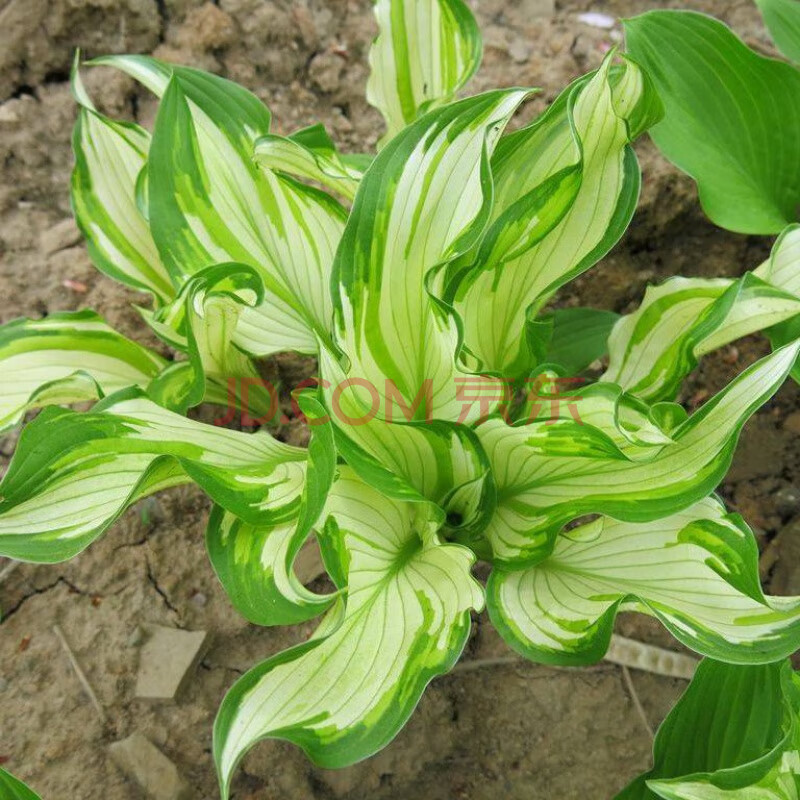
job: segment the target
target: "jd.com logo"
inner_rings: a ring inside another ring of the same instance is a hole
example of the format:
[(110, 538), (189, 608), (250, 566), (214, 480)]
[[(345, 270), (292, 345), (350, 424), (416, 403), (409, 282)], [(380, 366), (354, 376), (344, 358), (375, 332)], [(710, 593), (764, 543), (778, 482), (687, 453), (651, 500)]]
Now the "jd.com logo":
[[(522, 390), (513, 392), (513, 380), (476, 375), (455, 378), (455, 401), (461, 404), (452, 421), (462, 424), (468, 421), (480, 423), (491, 414), (498, 414), (510, 422), (513, 408), (515, 420), (527, 422), (540, 421), (550, 424), (568, 417), (582, 425), (577, 404), (581, 399), (574, 391), (585, 379), (543, 374), (527, 380)], [(329, 409), (338, 424), (349, 426), (365, 425), (376, 417), (386, 421), (431, 422), (442, 417), (435, 414), (433, 382), (426, 378), (412, 401), (408, 402), (392, 380), (386, 379), (383, 393), (371, 382), (359, 377), (348, 378), (333, 387), (328, 381), (313, 377), (298, 383), (294, 391), (322, 386), (329, 401)], [(214, 420), (215, 425), (226, 426), (240, 419), (242, 426), (252, 427), (272, 422), (288, 423), (289, 419), (281, 410), (279, 393), (270, 381), (254, 378), (228, 378), (228, 402), (226, 415)], [(330, 421), (330, 416), (307, 420), (291, 392), (292, 415), (310, 425), (324, 424)], [(250, 412), (255, 393), (258, 393), (258, 408), (268, 406), (265, 412), (255, 418)], [(361, 402), (357, 404), (345, 402), (344, 397), (357, 392)], [(352, 413), (354, 405), (361, 411), (357, 416)]]

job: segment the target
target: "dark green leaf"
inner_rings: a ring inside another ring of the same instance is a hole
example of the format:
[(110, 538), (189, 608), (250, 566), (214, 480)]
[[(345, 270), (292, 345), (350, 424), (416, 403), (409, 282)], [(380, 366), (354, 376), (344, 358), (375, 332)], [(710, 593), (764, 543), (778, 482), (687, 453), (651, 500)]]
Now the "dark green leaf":
[(20, 781), (0, 767), (0, 797), (3, 800), (40, 800), (39, 796)]
[(619, 316), (613, 312), (589, 308), (556, 309), (552, 314), (553, 330), (546, 361), (562, 366), (568, 375), (574, 375), (582, 371), (594, 361), (604, 356), (608, 350), (608, 337)]
[(666, 156), (697, 181), (701, 203), (709, 218), (719, 226), (742, 233), (771, 234), (779, 232), (787, 223), (797, 220), (800, 201), (800, 148), (796, 147), (800, 128), (800, 72), (790, 65), (755, 54), (722, 23), (699, 13), (683, 11), (653, 11), (625, 22), (627, 45), (632, 56), (648, 70), (660, 94), (666, 110), (665, 119), (652, 129), (652, 138)]
[(649, 772), (639, 777), (618, 795), (614, 800), (655, 800), (658, 796), (645, 785), (648, 780), (691, 776), (697, 780), (710, 779), (713, 785), (729, 789), (751, 786), (763, 778), (787, 746), (791, 732), (792, 704), (791, 670), (788, 661), (759, 666), (736, 666), (706, 659), (700, 665), (692, 682), (659, 729), (654, 743), (654, 766)]
[(776, 45), (785, 56), (796, 63), (800, 63), (800, 2), (796, 0), (754, 0), (761, 11), (768, 30)]

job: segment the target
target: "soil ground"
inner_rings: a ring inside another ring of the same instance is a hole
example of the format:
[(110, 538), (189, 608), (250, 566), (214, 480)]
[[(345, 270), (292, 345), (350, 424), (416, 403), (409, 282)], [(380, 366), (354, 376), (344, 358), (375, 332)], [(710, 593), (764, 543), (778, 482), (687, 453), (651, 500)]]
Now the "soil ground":
[[(73, 562), (54, 566), (22, 565), (0, 585), (0, 763), (29, 782), (45, 798), (133, 800), (142, 796), (108, 758), (107, 744), (138, 729), (174, 760), (199, 800), (218, 797), (210, 749), (213, 717), (225, 690), (248, 666), (307, 636), (312, 628), (262, 629), (247, 624), (231, 609), (206, 560), (202, 536), (209, 503), (194, 489), (174, 490), (127, 513), (106, 536)], [(109, 52), (147, 52), (219, 72), (250, 87), (271, 107), (280, 133), (321, 120), (347, 151), (372, 148), (381, 132), (379, 116), (365, 104), (366, 50), (375, 30), (368, 0), (220, 0), (216, 5), (195, 0), (4, 0), (0, 13), (0, 322), (67, 309), (93, 307), (124, 333), (157, 346), (129, 303), (143, 300), (94, 271), (79, 240), (59, 223), (69, 217), (70, 130), (75, 112), (66, 80), (74, 46), (91, 56)], [(589, 669), (558, 670), (521, 662), (492, 667), (461, 668), (433, 682), (405, 730), (379, 756), (337, 773), (313, 767), (298, 749), (280, 742), (262, 743), (246, 758), (234, 784), (236, 800), (388, 800), (607, 799), (649, 763), (651, 743), (618, 667), (604, 663)], [(625, 239), (604, 262), (569, 287), (558, 302), (629, 311), (640, 301), (646, 284), (673, 275), (735, 276), (757, 265), (769, 251), (770, 241), (718, 231), (703, 218), (692, 183), (660, 158), (648, 141), (639, 144), (645, 187), (638, 213)], [(771, 50), (751, 1), (707, 0), (685, 2), (554, 0), (480, 0), (475, 6), (486, 42), (484, 63), (471, 89), (517, 84), (543, 87), (532, 108), (539, 110), (576, 76), (598, 65), (614, 34), (579, 22), (578, 14), (590, 10), (623, 17), (663, 5), (705, 10), (723, 18), (757, 48)], [(776, 593), (800, 593), (800, 405), (797, 388), (789, 384), (748, 424), (722, 495), (758, 530), (766, 586)], [(210, 631), (213, 645), (179, 703), (155, 704), (133, 699), (139, 651), (134, 631), (145, 622)], [(682, 395), (694, 407), (768, 349), (755, 337), (705, 359)], [(156, 105), (128, 80), (101, 70), (87, 70), (87, 83), (103, 110), (150, 125)], [(656, 727), (685, 685), (680, 681), (634, 671), (632, 680), (651, 725)], [(51, 628), (59, 623), (108, 713), (102, 724), (85, 696)], [(463, 661), (500, 657), (509, 653), (481, 615)], [(663, 631), (646, 620), (623, 617), (618, 631), (661, 645), (677, 647)], [(273, 367), (284, 374), (310, 368), (285, 357)], [(7, 464), (16, 438), (0, 439), (0, 470)]]

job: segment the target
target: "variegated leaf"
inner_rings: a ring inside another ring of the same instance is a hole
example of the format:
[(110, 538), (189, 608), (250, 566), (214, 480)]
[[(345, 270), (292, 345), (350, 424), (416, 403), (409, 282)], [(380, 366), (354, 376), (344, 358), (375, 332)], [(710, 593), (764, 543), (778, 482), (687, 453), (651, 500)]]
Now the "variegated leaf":
[(337, 151), (324, 126), (318, 124), (298, 131), (287, 137), (271, 134), (263, 136), (255, 142), (255, 160), (263, 167), (297, 177), (317, 181), (331, 190), (352, 201), (363, 173), (361, 169), (349, 163)]
[[(153, 236), (166, 266), (180, 284), (195, 272), (220, 262), (237, 262), (256, 268), (264, 284), (264, 303), (242, 312), (234, 337), (237, 346), (258, 357), (283, 350), (316, 353), (317, 339), (328, 340), (331, 315), (329, 280), (331, 265), (344, 223), (345, 210), (326, 193), (269, 170), (261, 170), (252, 158), (256, 139), (269, 133), (270, 113), (256, 97), (243, 88), (221, 78), (189, 68), (169, 67), (144, 57), (107, 57), (100, 62), (118, 67), (146, 83), (162, 96), (148, 162), (148, 204)], [(171, 77), (165, 84), (165, 69)]]
[(796, 317), (800, 314), (800, 295), (789, 293), (769, 283), (763, 282), (755, 276), (745, 275), (739, 282), (736, 295), (726, 315), (717, 328), (700, 341), (695, 350), (695, 356), (701, 356), (737, 339), (759, 330), (764, 330)]
[(434, 107), (451, 99), (460, 88), (464, 86), (480, 64), (482, 49), (480, 31), (471, 12), (463, 0), (432, 0), (425, 2), (410, 0), (376, 0), (375, 11), (379, 33), (370, 50), (369, 59), (371, 71), (367, 86), (367, 100), (383, 114), (387, 129), (383, 143), (389, 140), (406, 126)]
[(461, 545), (441, 543), (429, 532), (432, 524), (427, 504), (405, 503), (385, 498), (345, 469), (331, 491), (324, 537), (326, 561), (338, 562), (330, 571), (346, 582), (346, 606), (335, 609), (310, 641), (276, 655), (249, 672), (234, 685), (224, 700), (214, 729), (214, 751), (224, 798), (228, 799), (231, 776), (239, 760), (257, 742), (268, 737), (282, 738), (300, 745), (314, 762), (326, 767), (346, 766), (373, 753), (390, 741), (408, 718), (430, 678), (450, 669), (463, 649), (470, 629), (470, 610), (483, 607), (482, 589), (469, 573), (475, 556)]
[(161, 97), (166, 89), (172, 75), (173, 65), (162, 62), (149, 56), (124, 54), (101, 56), (86, 63), (92, 66), (109, 66), (120, 70), (128, 74), (157, 96)]
[(579, 392), (559, 399), (551, 422), (544, 407), (538, 409), (541, 419), (512, 427), (500, 419), (490, 419), (476, 431), (489, 459), (497, 490), (497, 510), (485, 533), (492, 546), (496, 561), (507, 567), (532, 564), (548, 555), (560, 527), (583, 514), (602, 513), (627, 522), (648, 522), (677, 512), (708, 495), (725, 475), (743, 423), (777, 390), (791, 369), (800, 348), (800, 343), (787, 345), (749, 368), (691, 417), (670, 431), (671, 443), (649, 448), (649, 456), (632, 458), (607, 434), (608, 426), (580, 422)]
[(321, 595), (308, 590), (296, 572), (303, 548), (314, 525), (322, 512), (334, 477), (336, 462), (336, 453), (331, 424), (324, 422), (321, 405), (302, 395), (297, 399), (301, 408), (311, 422), (314, 435), (309, 444), (300, 511), (296, 519), (274, 525), (247, 523), (218, 506), (213, 509), (207, 528), (206, 543), (211, 562), (233, 605), (251, 622), (264, 625), (284, 625), (298, 623), (317, 616), (330, 606), (336, 595)]
[(91, 412), (79, 413), (53, 408), (45, 410), (25, 429), (0, 489), (0, 555), (37, 562), (56, 562), (74, 556), (95, 540), (131, 503), (155, 491), (192, 480), (198, 483), (215, 502), (254, 525), (278, 525), (297, 518), (302, 506), (301, 496), (307, 468), (307, 451), (275, 440), (265, 431), (249, 434), (192, 421), (153, 403), (138, 390), (129, 388), (104, 399)]
[(486, 236), (472, 263), (451, 277), (448, 293), (464, 323), (464, 337), (477, 369), (516, 378), (528, 374), (538, 361), (529, 323), (556, 289), (597, 262), (617, 241), (629, 223), (639, 195), (640, 172), (629, 141), (657, 118), (659, 110), (649, 83), (637, 65), (627, 61), (621, 73), (613, 71), (611, 54), (597, 73), (580, 80), (567, 90), (538, 121), (502, 139), (492, 161), (495, 190), (493, 217)]
[(307, 535), (299, 536), (295, 521), (272, 526), (249, 524), (216, 506), (211, 514), (206, 533), (207, 550), (216, 573), (234, 607), (251, 623), (268, 626), (298, 624), (319, 615), (331, 605), (335, 595), (317, 594), (306, 587), (301, 576), (296, 573), (296, 562)]
[[(355, 383), (326, 349), (321, 351), (320, 361), (324, 399), (335, 428), (338, 449), (349, 465), (368, 483), (394, 499), (419, 502), (428, 501), (442, 507), (447, 514), (446, 528), (450, 539), (468, 537), (471, 545), (484, 540), (479, 537), (473, 540), (491, 516), (494, 508), (494, 489), (487, 460), (474, 434), (467, 426), (433, 418), (432, 381), (409, 403), (387, 381), (385, 409), (381, 408), (381, 400), (377, 389), (357, 378)], [(475, 404), (465, 401), (462, 413), (467, 414)], [(351, 389), (366, 390), (370, 400), (364, 405), (364, 392)], [(497, 388), (490, 380), (496, 394)]]
[(118, 334), (91, 310), (53, 314), (41, 320), (20, 319), (0, 326), (0, 369), (3, 375), (3, 390), (0, 394), (0, 431), (17, 424), (27, 410), (53, 404), (64, 404), (95, 399), (128, 386), (146, 387), (167, 364), (160, 356)]
[(672, 780), (657, 780), (649, 782), (648, 787), (662, 800), (797, 800), (800, 796), (800, 750), (792, 750), (784, 753), (779, 762), (775, 764), (766, 776), (756, 783), (749, 786), (737, 788), (725, 788), (716, 785), (709, 780), (682, 779)]
[(740, 519), (726, 513), (719, 500), (708, 498), (675, 515), (647, 523), (627, 523), (601, 517), (558, 536), (552, 553), (541, 563), (517, 571), (494, 570), (487, 589), (489, 611), (495, 627), (513, 648), (535, 661), (567, 665), (592, 663), (602, 658), (608, 647), (617, 611), (636, 607), (658, 618), (680, 642), (702, 654), (731, 663), (762, 663), (786, 657), (800, 646), (800, 598), (771, 598), (763, 596), (758, 577), (758, 549), (752, 533)]
[[(149, 325), (169, 344), (188, 353), (190, 370), (183, 364), (176, 365), (181, 373), (176, 381), (163, 379), (150, 388), (150, 394), (154, 399), (172, 409), (182, 411), (218, 394), (226, 403), (236, 399), (252, 413), (271, 419), (277, 411), (277, 397), (270, 394), (260, 377), (257, 367), (235, 344), (235, 335), (240, 318), (245, 309), (256, 307), (263, 300), (263, 283), (254, 268), (242, 264), (228, 263), (205, 268), (187, 280), (174, 300), (154, 313), (142, 312)], [(244, 403), (242, 384), (246, 384), (247, 404)]]
[(91, 103), (80, 80), (76, 60), (73, 70), (73, 92), (80, 105), (72, 140), (75, 162), (71, 184), (71, 199), (76, 221), (86, 239), (90, 256), (98, 269), (119, 281), (138, 290), (151, 292), (159, 305), (172, 297), (174, 290), (168, 273), (161, 260), (146, 220), (139, 211), (136, 200), (136, 182), (146, 163), (150, 144), (150, 134), (138, 125), (112, 120), (98, 113)]
[(770, 257), (754, 271), (755, 275), (768, 283), (793, 295), (800, 296), (800, 224), (793, 224), (788, 226), (782, 231), (773, 248)]
[(383, 417), (392, 392), (396, 392), (408, 407), (421, 392), (430, 396), (427, 408), (418, 407), (415, 419), (424, 419), (426, 412), (433, 418), (472, 422), (478, 414), (459, 420), (463, 404), (458, 398), (456, 357), (459, 346), (459, 330), (448, 309), (428, 290), (436, 271), (469, 249), (480, 236), (489, 213), (492, 187), (487, 160), (509, 118), (527, 93), (518, 89), (484, 94), (437, 109), (403, 131), (379, 155), (364, 176), (334, 264), (334, 301), (337, 339), (349, 362), (347, 395), (352, 395), (352, 402), (369, 409), (376, 392)]
[(648, 286), (641, 306), (633, 313), (623, 316), (616, 324), (609, 337), (609, 365), (601, 380), (618, 384), (633, 394), (648, 400), (674, 396), (682, 381), (697, 364), (696, 349), (705, 338), (717, 331), (738, 294), (738, 289), (733, 280), (674, 277), (657, 286)]
[(684, 378), (695, 366), (702, 355), (746, 335), (794, 319), (800, 312), (800, 226), (790, 226), (778, 239), (768, 260), (752, 273), (747, 273), (739, 279), (670, 278), (659, 286), (648, 287), (640, 309), (618, 321), (609, 338), (610, 363), (602, 380), (617, 383), (633, 394), (650, 401), (674, 396)]
[[(531, 388), (526, 397), (524, 403), (516, 413), (516, 418), (522, 420), (545, 420), (564, 418), (594, 429), (593, 433), (606, 437), (630, 460), (647, 460), (653, 456), (652, 448), (675, 442), (670, 435), (675, 426), (665, 427), (662, 418), (654, 413), (653, 409), (633, 396), (624, 393), (619, 386), (606, 383), (597, 383), (577, 388), (563, 390), (559, 383), (559, 377), (546, 371), (535, 375), (531, 382)], [(687, 415), (683, 412), (681, 423)]]

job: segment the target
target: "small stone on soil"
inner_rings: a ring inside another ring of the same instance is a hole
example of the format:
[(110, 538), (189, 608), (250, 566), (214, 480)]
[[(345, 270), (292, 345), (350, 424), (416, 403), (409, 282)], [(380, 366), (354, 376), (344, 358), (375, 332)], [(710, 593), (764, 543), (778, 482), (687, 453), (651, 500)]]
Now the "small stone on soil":
[(508, 52), (510, 56), (515, 63), (524, 63), (528, 61), (531, 55), (531, 48), (523, 39), (516, 39), (508, 46)]
[(119, 768), (132, 779), (154, 800), (189, 800), (191, 793), (190, 788), (178, 772), (176, 766), (143, 735), (137, 732), (126, 739), (109, 745), (109, 753)]
[(578, 15), (578, 19), (585, 24), (595, 28), (610, 30), (615, 26), (616, 22), (615, 18), (609, 15), (597, 12), (587, 12)]
[(783, 423), (783, 429), (796, 434), (800, 434), (800, 411), (795, 411), (787, 416)]
[(523, 0), (521, 6), (521, 10), (523, 17), (541, 17), (554, 15), (556, 10), (555, 5), (555, 0)]
[(76, 281), (71, 279), (64, 279), (62, 283), (64, 287), (73, 291), (80, 294), (84, 294), (88, 292), (88, 286), (84, 283), (80, 281)]
[(140, 662), (135, 697), (151, 699), (173, 700), (178, 696), (190, 673), (197, 665), (205, 654), (208, 636), (205, 631), (186, 631), (154, 625), (144, 627), (148, 637), (141, 650)]
[(67, 218), (48, 229), (42, 233), (39, 239), (40, 248), (45, 255), (49, 255), (76, 245), (81, 241), (81, 234), (72, 218)]
[(317, 55), (312, 59), (309, 65), (309, 75), (313, 84), (324, 92), (329, 93), (334, 91), (339, 88), (341, 75), (343, 70), (343, 62), (341, 57), (331, 52), (325, 52)]
[(309, 50), (313, 51), (318, 49), (319, 42), (319, 38), (316, 26), (312, 15), (309, 9), (303, 5), (295, 5), (292, 9), (292, 17), (300, 33), (304, 43)]
[(208, 2), (203, 5), (189, 12), (186, 19), (177, 36), (177, 40), (180, 45), (197, 50), (213, 50), (223, 48), (234, 43), (236, 39), (236, 26), (231, 16), (217, 5), (212, 2)]
[(144, 632), (140, 626), (136, 626), (129, 636), (127, 640), (127, 647), (137, 647), (143, 643), (144, 639)]
[(777, 513), (784, 517), (796, 514), (800, 511), (800, 490), (793, 486), (788, 486), (780, 489), (774, 494), (775, 509)]
[(14, 108), (13, 108), (11, 103), (8, 103), (0, 105), (0, 124), (4, 123), (9, 124), (14, 124), (20, 122), (20, 117)]

